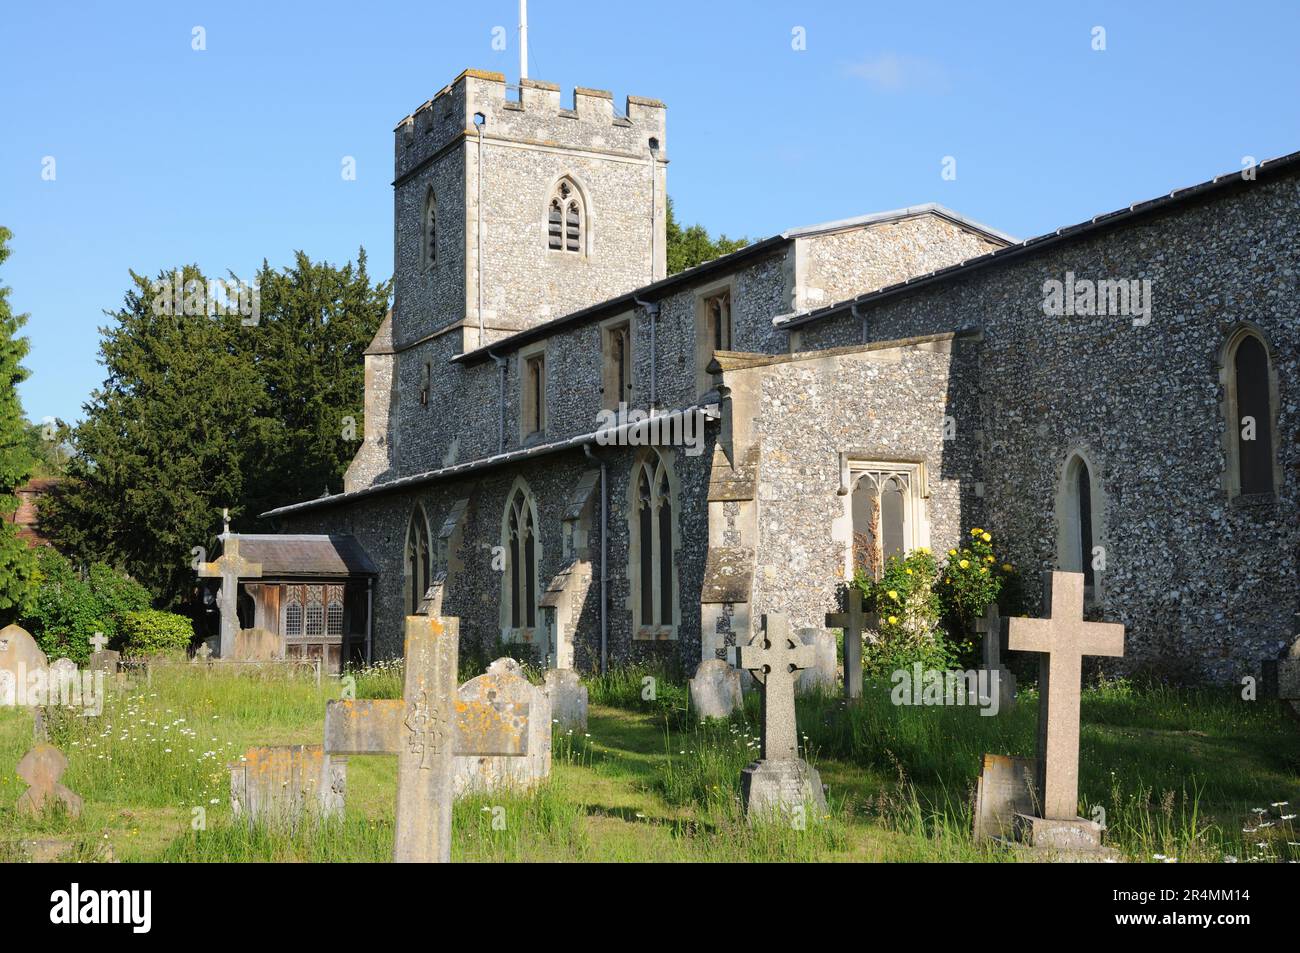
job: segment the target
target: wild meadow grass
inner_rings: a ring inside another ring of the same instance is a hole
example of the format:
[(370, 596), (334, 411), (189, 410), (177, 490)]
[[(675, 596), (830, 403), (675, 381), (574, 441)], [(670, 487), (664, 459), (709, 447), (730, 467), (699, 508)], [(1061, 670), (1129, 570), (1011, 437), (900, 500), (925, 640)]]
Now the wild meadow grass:
[[(760, 713), (756, 694), (729, 720), (696, 723), (684, 682), (663, 670), (639, 665), (587, 680), (592, 713), (587, 731), (554, 728), (552, 778), (531, 790), (469, 795), (455, 805), (453, 859), (467, 861), (811, 861), (844, 860), (1014, 861), (1013, 852), (971, 841), (974, 791), (984, 752), (1033, 756), (1036, 734), (1037, 697), (1026, 689), (1014, 709), (991, 719), (972, 707), (900, 707), (889, 703), (889, 684), (869, 684), (857, 705), (832, 695), (806, 695), (797, 700), (801, 750), (830, 788), (826, 814), (751, 824), (740, 804), (740, 772), (759, 753)], [(228, 766), (250, 745), (320, 743), (325, 701), (340, 693), (337, 679), (322, 684), (279, 670), (228, 671), (179, 665), (155, 668), (151, 685), (137, 679), (110, 692), (99, 717), (53, 711), (46, 717), (50, 736), (70, 760), (63, 782), (85, 799), (83, 817), (21, 818), (12, 806), (24, 788), (13, 768), (31, 744), (32, 720), (27, 712), (0, 708), (0, 860), (17, 859), (22, 840), (56, 837), (75, 844), (70, 859), (93, 860), (111, 850), (118, 860), (302, 862), (386, 861), (392, 853), (395, 758), (351, 758), (345, 816), (338, 820), (305, 819), (294, 829), (245, 822), (230, 815)], [(1084, 691), (1080, 782), (1081, 814), (1104, 817), (1108, 841), (1131, 860), (1269, 862), (1300, 859), (1295, 805), (1300, 804), (1300, 732), (1273, 704), (1242, 702), (1233, 692), (1195, 691), (1111, 681)], [(358, 697), (401, 697), (401, 662), (352, 671)], [(472, 658), (462, 670), (463, 681), (483, 668)]]

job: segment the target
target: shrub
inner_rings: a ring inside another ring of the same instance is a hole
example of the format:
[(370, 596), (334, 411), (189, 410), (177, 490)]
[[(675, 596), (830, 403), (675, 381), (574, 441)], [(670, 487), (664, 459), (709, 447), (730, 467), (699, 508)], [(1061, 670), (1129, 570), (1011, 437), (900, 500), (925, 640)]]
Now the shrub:
[[(1013, 564), (998, 558), (994, 551), (993, 535), (979, 526), (970, 530), (970, 541), (965, 547), (949, 549), (945, 564), (936, 585), (950, 641), (961, 653), (972, 653), (976, 645), (975, 622), (984, 615), (988, 607), (998, 601), (1005, 588), (1008, 594), (1019, 591), (1019, 580)], [(1019, 607), (1007, 605), (1002, 610), (1008, 611)]]
[(187, 650), (193, 636), (193, 626), (190, 618), (161, 610), (145, 609), (128, 613), (122, 618), (121, 628), (123, 650), (135, 655)]
[(925, 668), (946, 669), (955, 662), (955, 655), (945, 638), (941, 623), (943, 605), (934, 588), (938, 565), (928, 548), (921, 548), (902, 558), (893, 555), (887, 560), (880, 581), (873, 581), (859, 570), (854, 584), (863, 591), (869, 610), (877, 615), (876, 632), (867, 634), (863, 656), (864, 673), (869, 677), (886, 677), (893, 672), (920, 662)]
[(31, 609), (22, 622), (49, 658), (66, 657), (83, 666), (88, 661), (91, 636), (102, 631), (111, 644), (118, 642), (120, 622), (126, 613), (147, 608), (151, 602), (149, 592), (127, 576), (103, 564), (93, 564), (84, 577), (68, 559), (53, 549), (46, 547), (37, 556), (36, 595)]

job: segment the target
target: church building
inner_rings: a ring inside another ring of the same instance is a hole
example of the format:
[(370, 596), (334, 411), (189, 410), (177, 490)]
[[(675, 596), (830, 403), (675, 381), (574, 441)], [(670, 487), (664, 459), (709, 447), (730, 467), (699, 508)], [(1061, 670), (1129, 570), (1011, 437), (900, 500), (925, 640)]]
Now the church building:
[[(1125, 667), (1176, 668), (1213, 682), (1255, 673), (1290, 641), (1297, 604), (1300, 292), (1300, 152), (1024, 241), (933, 203), (788, 230), (681, 273), (666, 274), (666, 106), (654, 100), (578, 87), (566, 106), (557, 86), (525, 78), (512, 96), (502, 75), (468, 69), (396, 127), (394, 192), (395, 304), (365, 355), (365, 434), (340, 492), (271, 511), (279, 530), (298, 539), (346, 539), (364, 573), (339, 577), (369, 618), (347, 611), (342, 656), (360, 659), (401, 655), (404, 619), (433, 585), (444, 615), (459, 617), (464, 650), (524, 642), (541, 663), (588, 672), (648, 659), (687, 670), (751, 636), (762, 612), (786, 612), (793, 626), (822, 626), (856, 565), (926, 546), (941, 554), (977, 525), (996, 533), (1036, 601), (1043, 569), (1085, 571), (1089, 615), (1127, 625)], [(305, 579), (284, 565), (277, 611), (288, 612)]]

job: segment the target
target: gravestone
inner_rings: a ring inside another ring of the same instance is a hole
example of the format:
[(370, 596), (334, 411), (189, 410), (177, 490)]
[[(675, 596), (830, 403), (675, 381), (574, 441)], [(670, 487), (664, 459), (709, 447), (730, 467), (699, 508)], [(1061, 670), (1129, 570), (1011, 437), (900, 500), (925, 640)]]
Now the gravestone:
[(796, 686), (799, 693), (808, 694), (819, 692), (832, 695), (836, 690), (838, 678), (837, 651), (837, 640), (831, 632), (825, 629), (807, 627), (797, 630), (797, 635), (801, 642), (813, 649), (812, 664), (798, 672)]
[(67, 759), (59, 749), (47, 743), (38, 743), (22, 758), (17, 767), (17, 775), (30, 787), (17, 799), (16, 808), (19, 813), (29, 816), (40, 816), (46, 808), (61, 802), (70, 818), (80, 817), (82, 809), (82, 799), (62, 784), (61, 779), (68, 766)]
[[(1009, 710), (1015, 705), (1016, 681), (1014, 674), (1009, 671), (1001, 661), (1001, 642), (1004, 634), (997, 604), (993, 602), (988, 606), (984, 616), (976, 621), (976, 631), (983, 636), (983, 669), (987, 674), (988, 683), (990, 694), (995, 693), (998, 700), (998, 711)], [(991, 699), (976, 698), (971, 700), (973, 704), (988, 705)]]
[(974, 839), (978, 841), (990, 839), (1008, 839), (1013, 836), (1016, 814), (1033, 815), (1038, 811), (1033, 786), (1036, 773), (1036, 765), (1033, 759), (985, 753), (983, 767), (978, 781), (974, 819)]
[(802, 814), (811, 804), (817, 818), (826, 811), (826, 800), (818, 772), (798, 756), (797, 729), (795, 707), (795, 673), (814, 664), (815, 649), (791, 635), (786, 617), (782, 613), (762, 616), (762, 629), (749, 644), (738, 649), (739, 667), (749, 670), (760, 686), (762, 706), (761, 759), (742, 770), (742, 802), (748, 817)]
[(213, 654), (213, 650), (207, 641), (200, 644), (193, 657), (192, 662), (200, 664), (206, 664), (210, 662)]
[(1007, 621), (1010, 650), (1040, 652), (1038, 751), (1035, 790), (1039, 797), (1041, 815), (1016, 814), (1016, 838), (1027, 845), (1070, 852), (1101, 850), (1101, 825), (1078, 816), (1078, 770), (1082, 660), (1084, 656), (1123, 656), (1124, 625), (1083, 621), (1084, 578), (1082, 573), (1052, 572), (1045, 575), (1043, 598), (1049, 614), (1045, 619), (1012, 618)]
[[(58, 698), (67, 696), (70, 692), (70, 687), (79, 681), (79, 672), (76, 663), (67, 658), (60, 658), (49, 665), (49, 703), (55, 703)], [(69, 686), (66, 690), (63, 686)]]
[(220, 616), (220, 657), (229, 659), (234, 656), (239, 627), (237, 611), (239, 580), (243, 578), (256, 578), (261, 576), (261, 564), (249, 562), (239, 554), (239, 538), (229, 535), (229, 525), (227, 521), (222, 537), (223, 543), (223, 555), (215, 561), (199, 564), (198, 575), (202, 578), (221, 578), (221, 583), (218, 595), (218, 605)]
[(515, 659), (503, 658), (493, 662), (486, 673), (468, 681), (457, 690), (457, 708), (485, 708), (494, 704), (504, 704), (527, 712), (527, 749), (524, 757), (488, 752), (473, 755), (457, 753), (453, 760), (453, 796), (460, 796), (468, 792), (485, 792), (503, 789), (527, 790), (548, 777), (551, 769), (552, 710), (551, 701), (544, 688), (535, 686), (522, 676), (522, 667)]
[(868, 614), (865, 610), (863, 592), (855, 586), (848, 586), (845, 593), (846, 605), (845, 611), (826, 614), (826, 623), (828, 627), (841, 629), (843, 633), (844, 693), (846, 699), (853, 701), (861, 698), (863, 677), (862, 662), (863, 635), (868, 625)]
[(346, 758), (329, 758), (321, 745), (295, 746), (249, 747), (240, 761), (229, 764), (231, 806), (233, 814), (253, 824), (296, 826), (305, 815), (341, 819), (343, 815), (346, 781)]
[(13, 706), (19, 704), (28, 704), (30, 682), (27, 676), (36, 671), (43, 673), (48, 671), (47, 658), (27, 631), (16, 624), (0, 628), (0, 706)]
[(402, 700), (344, 700), (327, 702), (324, 747), (326, 755), (397, 754), (398, 782), (394, 862), (446, 862), (450, 860), (453, 755), (483, 755), (522, 756), (528, 753), (530, 712), (527, 707), (493, 698), (471, 704), (455, 698), (458, 649), (458, 619), (418, 616), (406, 617), (405, 680)]
[(120, 664), (120, 653), (115, 650), (104, 650), (95, 652), (90, 656), (89, 667), (90, 671), (101, 671), (112, 676), (118, 672)]
[(234, 646), (233, 657), (236, 661), (270, 661), (282, 658), (283, 654), (280, 637), (263, 628), (240, 629), (236, 635)]
[(549, 669), (545, 676), (545, 690), (550, 700), (553, 721), (561, 730), (586, 731), (588, 719), (588, 688), (582, 685), (577, 673), (571, 669)]
[(712, 658), (703, 660), (698, 666), (694, 677), (689, 680), (690, 703), (700, 719), (717, 718), (728, 718), (743, 706), (741, 672), (725, 660)]

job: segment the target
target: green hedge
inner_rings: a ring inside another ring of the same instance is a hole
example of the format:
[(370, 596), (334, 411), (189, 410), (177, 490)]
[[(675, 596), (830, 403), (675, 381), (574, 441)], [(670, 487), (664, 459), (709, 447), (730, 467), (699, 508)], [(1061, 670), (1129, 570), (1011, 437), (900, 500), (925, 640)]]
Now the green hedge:
[(184, 616), (158, 610), (146, 609), (127, 613), (123, 616), (120, 627), (123, 650), (132, 655), (137, 655), (188, 649), (194, 633), (191, 620)]
[(66, 657), (83, 666), (89, 658), (91, 637), (101, 631), (115, 648), (120, 640), (119, 625), (125, 614), (149, 608), (151, 597), (147, 590), (128, 576), (104, 564), (92, 564), (84, 573), (53, 548), (45, 547), (37, 556), (36, 595), (31, 607), (21, 623), (32, 635), (50, 660)]

